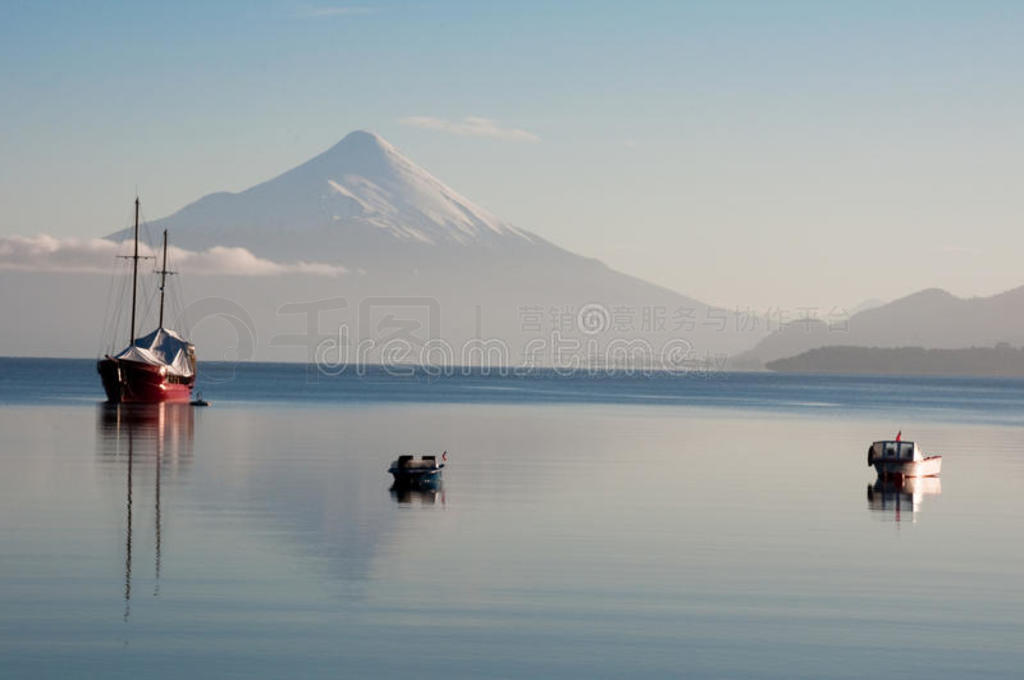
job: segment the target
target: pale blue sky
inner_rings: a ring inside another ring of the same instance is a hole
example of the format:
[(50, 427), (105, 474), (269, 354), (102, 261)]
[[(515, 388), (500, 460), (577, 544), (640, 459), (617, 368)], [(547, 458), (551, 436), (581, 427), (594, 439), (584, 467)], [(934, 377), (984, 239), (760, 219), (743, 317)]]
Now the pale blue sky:
[[(243, 189), (316, 155), (355, 128), (373, 129), (453, 187), (511, 222), (621, 269), (710, 302), (739, 306), (848, 306), (870, 297), (893, 298), (926, 286), (941, 286), (961, 295), (986, 294), (1023, 284), (1024, 74), (1024, 2), (605, 2), (553, 3), (409, 2), (312, 3), (266, 1), (205, 3), (5, 2), (0, 11), (0, 235), (97, 236), (126, 224), (136, 186), (150, 218), (160, 217), (211, 191)], [(457, 120), (476, 115), (537, 136), (540, 141), (464, 136), (402, 124), (412, 115)]]

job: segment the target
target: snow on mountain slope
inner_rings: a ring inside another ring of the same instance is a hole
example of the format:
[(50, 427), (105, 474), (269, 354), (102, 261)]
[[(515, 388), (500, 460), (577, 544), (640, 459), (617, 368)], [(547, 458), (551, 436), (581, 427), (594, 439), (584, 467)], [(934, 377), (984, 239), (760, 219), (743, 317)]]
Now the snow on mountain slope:
[[(275, 178), (238, 193), (215, 193), (204, 197), (168, 217), (152, 223), (156, 229), (171, 229), (174, 242), (182, 247), (202, 249), (216, 245), (243, 246), (257, 254), (278, 259), (307, 259), (342, 258), (350, 264), (371, 265), (352, 261), (380, 255), (380, 250), (400, 251), (406, 246), (464, 247), (492, 249), (535, 246), (551, 248), (543, 239), (510, 225), (464, 197), (399, 153), (391, 144), (373, 133), (356, 130), (325, 152)], [(112, 236), (121, 239), (126, 231)]]

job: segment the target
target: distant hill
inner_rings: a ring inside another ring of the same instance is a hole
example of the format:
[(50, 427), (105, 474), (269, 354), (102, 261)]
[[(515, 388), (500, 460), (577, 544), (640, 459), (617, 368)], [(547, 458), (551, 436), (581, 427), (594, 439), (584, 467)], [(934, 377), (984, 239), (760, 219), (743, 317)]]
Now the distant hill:
[(760, 368), (776, 360), (795, 356), (816, 348), (836, 346), (891, 348), (922, 347), (945, 349), (976, 347), (993, 347), (1000, 343), (1018, 346), (1024, 344), (1024, 286), (997, 295), (981, 298), (960, 298), (940, 289), (927, 289), (878, 307), (859, 312), (848, 319), (794, 321), (761, 340), (753, 349), (738, 356), (730, 365), (735, 368)]
[(836, 346), (817, 348), (792, 357), (769, 362), (766, 367), (772, 371), (798, 373), (819, 373), (897, 375), (1024, 377), (1024, 348), (1018, 349), (1005, 343), (994, 347), (975, 347), (959, 349), (927, 349), (920, 347), (891, 348)]

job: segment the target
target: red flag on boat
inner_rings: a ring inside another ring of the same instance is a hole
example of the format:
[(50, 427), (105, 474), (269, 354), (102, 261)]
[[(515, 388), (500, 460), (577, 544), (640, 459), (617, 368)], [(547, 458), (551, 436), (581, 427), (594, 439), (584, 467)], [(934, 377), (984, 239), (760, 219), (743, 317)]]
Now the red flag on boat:
[(897, 443), (901, 442), (902, 431), (901, 430), (897, 433), (896, 437), (896, 441)]
[(442, 461), (446, 462), (448, 458), (447, 453), (447, 451), (445, 450), (442, 455)]

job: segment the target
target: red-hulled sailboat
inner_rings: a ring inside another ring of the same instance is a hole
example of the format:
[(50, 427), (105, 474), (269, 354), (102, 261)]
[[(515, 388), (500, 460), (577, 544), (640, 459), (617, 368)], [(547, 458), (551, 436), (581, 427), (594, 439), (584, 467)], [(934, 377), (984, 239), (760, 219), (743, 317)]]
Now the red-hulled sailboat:
[(135, 199), (134, 254), (127, 257), (133, 261), (130, 345), (115, 356), (107, 355), (96, 364), (109, 402), (115, 403), (128, 402), (150, 403), (167, 402), (189, 402), (196, 377), (196, 362), (195, 347), (179, 334), (163, 326), (166, 276), (171, 273), (167, 269), (167, 231), (163, 235), (163, 264), (160, 273), (160, 301), (159, 322), (157, 328), (145, 336), (135, 338), (137, 292), (139, 255), (139, 198)]

